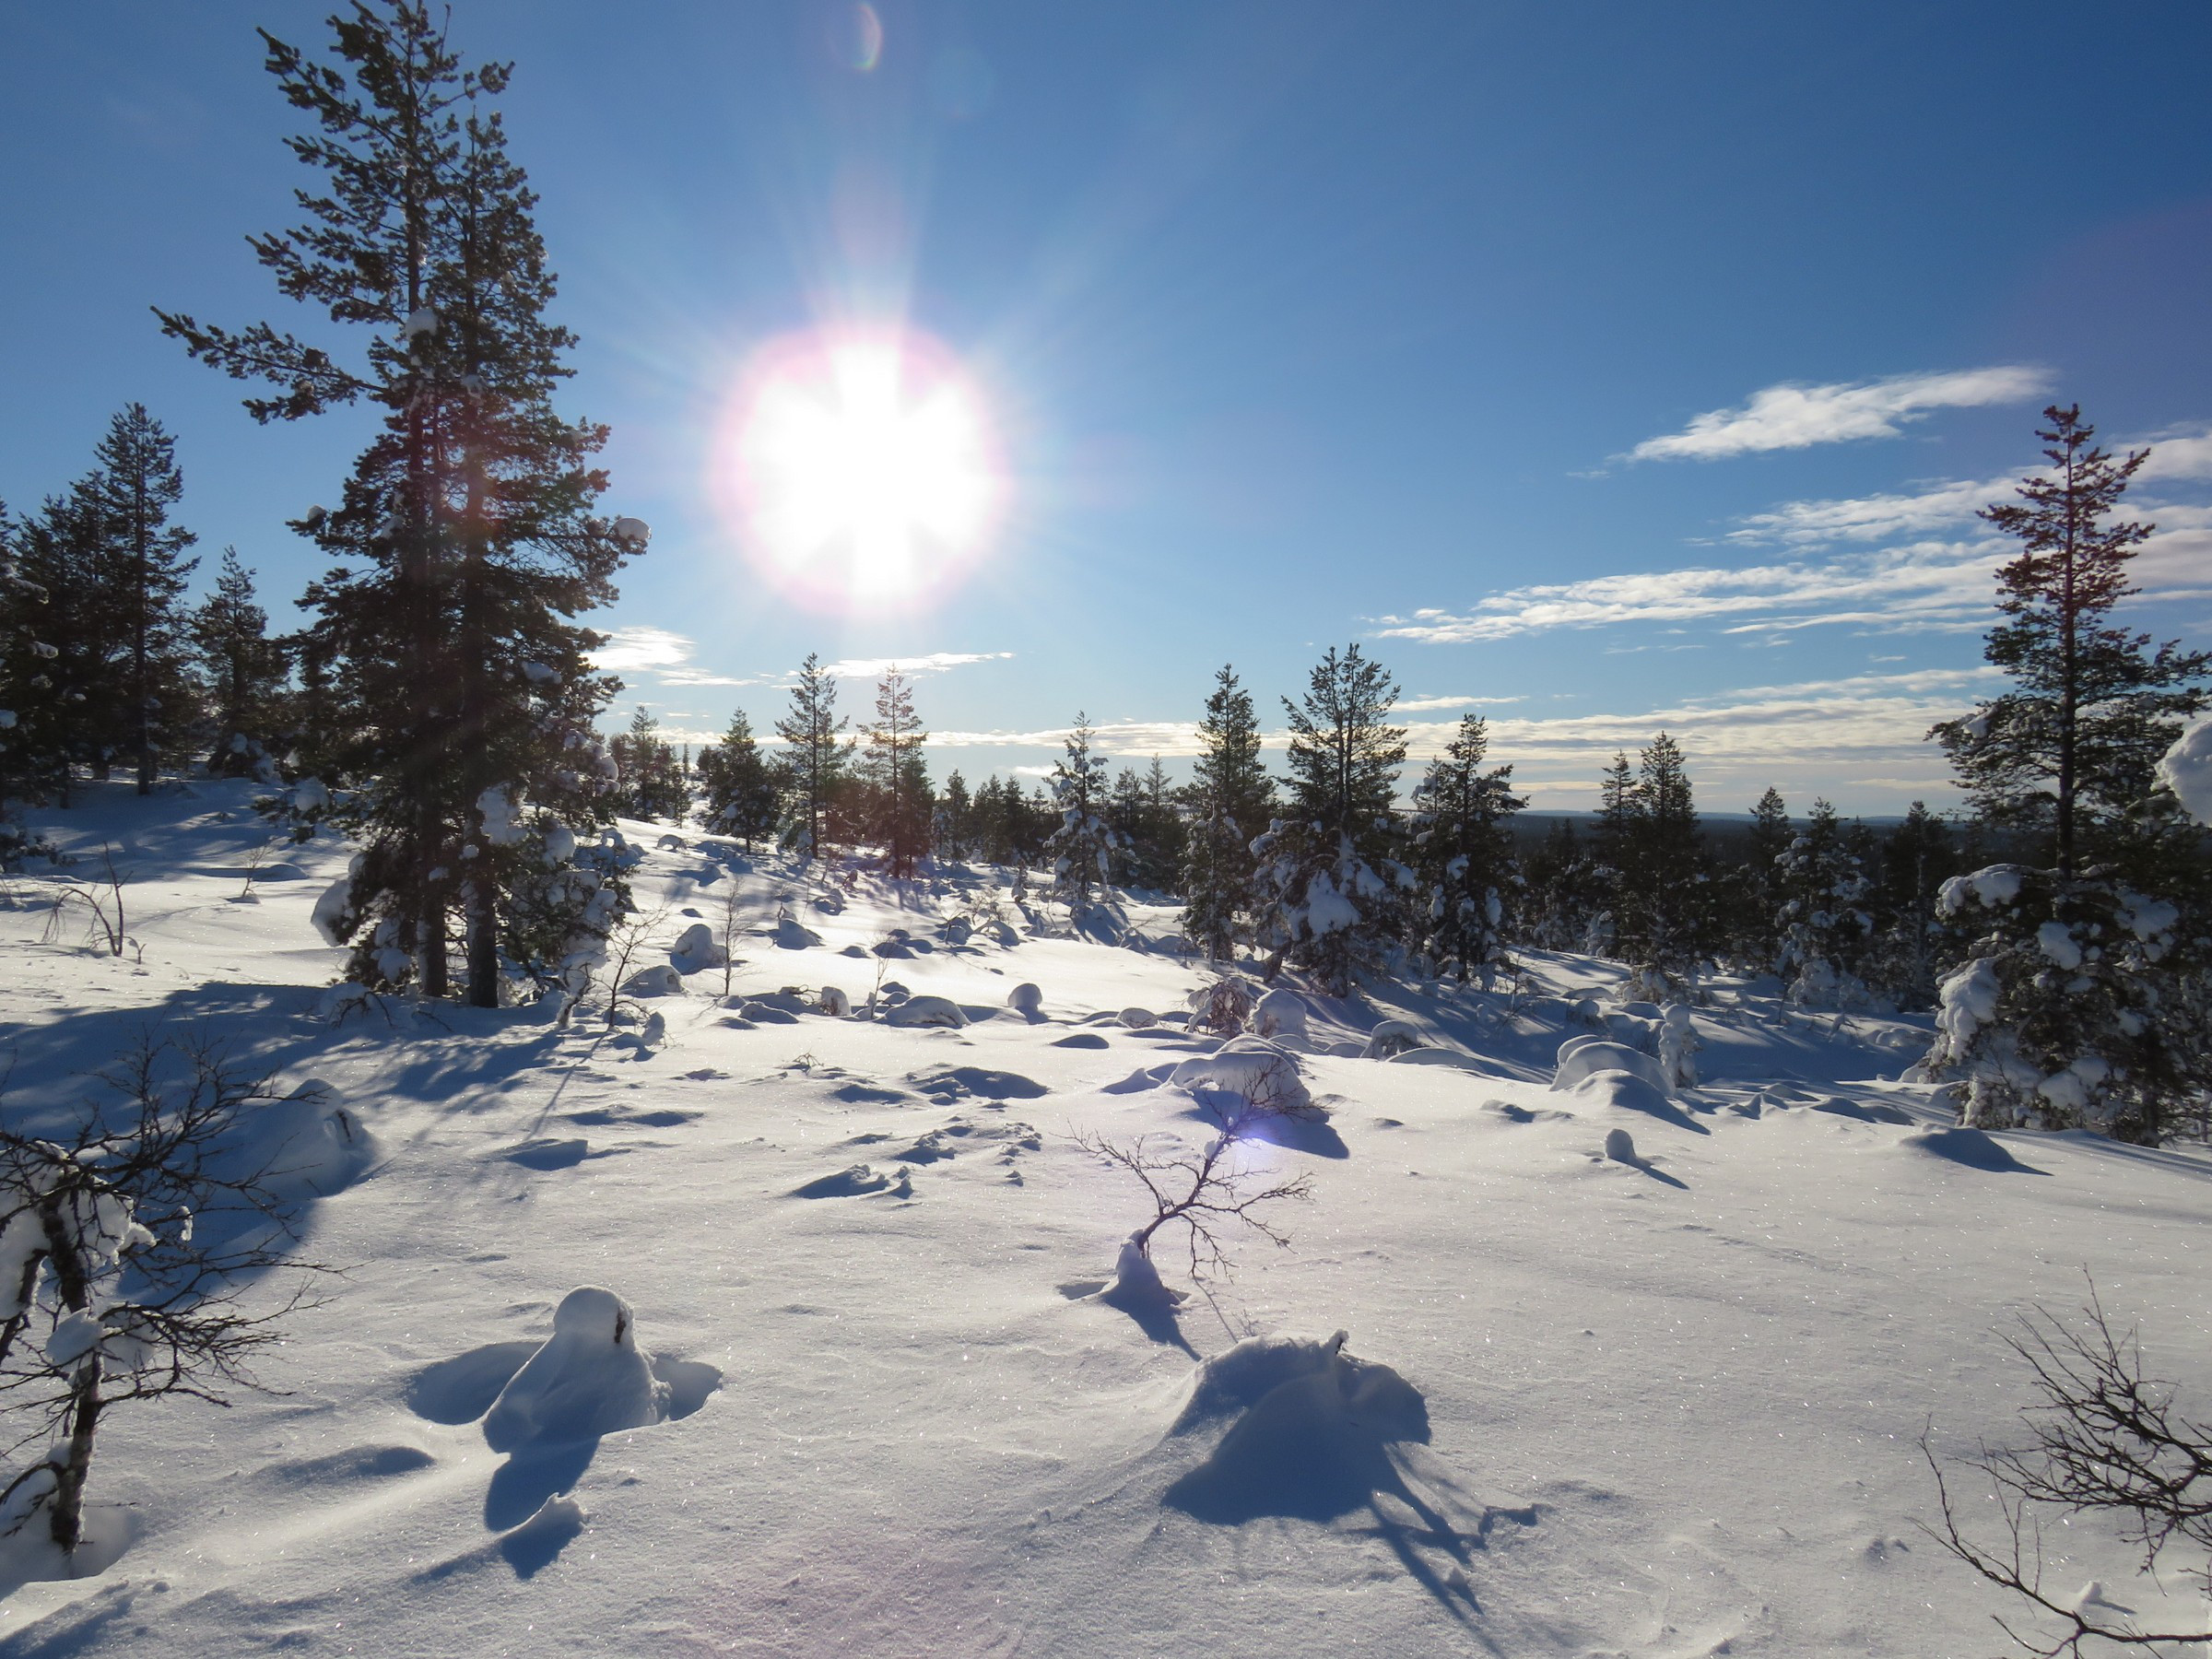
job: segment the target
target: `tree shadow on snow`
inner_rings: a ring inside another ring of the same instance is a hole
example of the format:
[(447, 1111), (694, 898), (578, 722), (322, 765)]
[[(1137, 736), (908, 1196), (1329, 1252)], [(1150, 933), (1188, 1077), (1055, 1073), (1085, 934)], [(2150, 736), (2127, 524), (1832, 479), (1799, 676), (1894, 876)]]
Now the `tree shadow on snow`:
[[(482, 1518), (488, 1529), (502, 1535), (495, 1548), (521, 1578), (530, 1578), (551, 1562), (582, 1530), (582, 1519), (571, 1507), (548, 1502), (571, 1491), (596, 1456), (600, 1437), (561, 1441), (530, 1441), (517, 1447), (494, 1472), (486, 1491)], [(524, 1339), (486, 1345), (421, 1369), (407, 1382), (403, 1396), (410, 1410), (429, 1421), (451, 1426), (467, 1423), (484, 1417), (516, 1373), (542, 1344)], [(667, 1388), (665, 1421), (678, 1420), (696, 1413), (723, 1381), (718, 1369), (703, 1362), (654, 1354), (650, 1362), (654, 1378)]]
[(1177, 1347), (1194, 1361), (1201, 1358), (1180, 1329), (1180, 1312), (1186, 1294), (1168, 1288), (1157, 1296), (1130, 1291), (1108, 1281), (1088, 1280), (1060, 1285), (1060, 1294), (1071, 1300), (1091, 1300), (1126, 1315), (1148, 1339), (1159, 1345)]
[[(1407, 1477), (1406, 1447), (1427, 1445), (1431, 1432), (1424, 1395), (1387, 1366), (1355, 1361), (1348, 1372), (1335, 1363), (1274, 1386), (1244, 1411), (1205, 1460), (1171, 1484), (1161, 1502), (1209, 1525), (1235, 1526), (1269, 1517), (1328, 1524), (1364, 1512), (1370, 1522), (1342, 1530), (1380, 1539), (1439, 1605), (1464, 1625), (1483, 1611), (1465, 1571), (1500, 1519), (1534, 1526), (1535, 1510), (1485, 1508), (1472, 1530), (1460, 1528)], [(1441, 1573), (1422, 1550), (1440, 1552), (1458, 1566)], [(1448, 1484), (1432, 1476), (1424, 1484)]]

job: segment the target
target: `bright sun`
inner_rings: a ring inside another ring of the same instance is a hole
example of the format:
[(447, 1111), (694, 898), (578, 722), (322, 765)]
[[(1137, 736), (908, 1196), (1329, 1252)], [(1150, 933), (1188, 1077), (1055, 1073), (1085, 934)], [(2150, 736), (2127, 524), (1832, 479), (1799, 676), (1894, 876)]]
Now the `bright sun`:
[(943, 347), (917, 334), (813, 333), (777, 342), (757, 357), (734, 402), (717, 456), (717, 481), (748, 552), (764, 573), (793, 596), (837, 609), (894, 606), (925, 595), (958, 579), (985, 551), (1005, 500), (1003, 471), (983, 401), (970, 377)]

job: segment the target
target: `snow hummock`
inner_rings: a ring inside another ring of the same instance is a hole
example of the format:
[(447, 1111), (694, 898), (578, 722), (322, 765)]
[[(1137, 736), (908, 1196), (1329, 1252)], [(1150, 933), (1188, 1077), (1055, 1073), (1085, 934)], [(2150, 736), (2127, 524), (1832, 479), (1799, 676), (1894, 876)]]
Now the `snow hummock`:
[(702, 921), (686, 927), (670, 950), (670, 964), (679, 974), (689, 974), (724, 966), (724, 956), (711, 926)]
[(611, 1290), (585, 1285), (568, 1292), (554, 1313), (554, 1333), (504, 1386), (483, 1420), (483, 1436), (493, 1452), (508, 1452), (535, 1443), (576, 1442), (657, 1422), (666, 1414), (669, 1387), (654, 1377), (650, 1360), (637, 1345), (634, 1317), (628, 1303)]
[(1171, 1085), (1203, 1100), (1209, 1093), (1235, 1097), (1256, 1106), (1288, 1114), (1301, 1113), (1312, 1107), (1312, 1096), (1302, 1077), (1299, 1058), (1287, 1049), (1253, 1035), (1233, 1039), (1211, 1054), (1193, 1057), (1178, 1064), (1168, 1079)]
[(1590, 1077), (1606, 1071), (1622, 1072), (1639, 1077), (1665, 1095), (1671, 1093), (1675, 1084), (1653, 1057), (1625, 1044), (1602, 1039), (1578, 1038), (1561, 1045), (1551, 1087), (1555, 1089), (1571, 1089)]
[(1308, 1030), (1308, 1014), (1305, 1003), (1297, 994), (1286, 988), (1277, 987), (1262, 995), (1253, 1008), (1250, 1019), (1250, 1030), (1253, 1035), (1264, 1038), (1279, 1037), (1304, 1040)]

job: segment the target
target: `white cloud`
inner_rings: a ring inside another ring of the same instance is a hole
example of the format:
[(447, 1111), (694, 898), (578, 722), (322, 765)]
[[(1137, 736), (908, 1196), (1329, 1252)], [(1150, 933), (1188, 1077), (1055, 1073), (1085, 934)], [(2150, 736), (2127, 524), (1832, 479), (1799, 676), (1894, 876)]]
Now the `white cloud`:
[(1822, 443), (1900, 435), (1901, 424), (1924, 418), (1926, 411), (1939, 407), (1975, 406), (2017, 401), (2041, 394), (2049, 383), (2043, 371), (2019, 366), (2003, 366), (1964, 371), (1899, 376), (1872, 382), (1809, 386), (1785, 382), (1757, 391), (1743, 408), (1714, 410), (1694, 417), (1681, 432), (1645, 440), (1620, 460), (1715, 459), (1757, 452), (1803, 448)]
[(2136, 475), (2137, 481), (2212, 478), (2212, 424), (2199, 429), (2176, 429), (2147, 441), (2151, 453)]
[(1448, 709), (1474, 709), (1512, 704), (1526, 700), (1524, 696), (1476, 697), (1426, 696), (1401, 700), (1394, 704), (1394, 714), (1398, 715)]
[(1981, 508), (2011, 499), (2017, 479), (2006, 477), (1986, 482), (1945, 482), (1911, 494), (1878, 494), (1861, 498), (1786, 502), (1770, 512), (1747, 515), (1728, 537), (1738, 543), (1779, 542), (1797, 546), (1823, 545), (1837, 540), (1870, 541), (1902, 535), (1923, 535), (1938, 529), (1972, 521)]
[(1382, 617), (1379, 636), (1433, 643), (1460, 643), (1566, 629), (1584, 629), (1629, 624), (1745, 619), (1734, 631), (1795, 628), (1826, 623), (1857, 623), (1912, 632), (1986, 626), (1990, 607), (1991, 572), (2002, 554), (1987, 541), (1971, 544), (1932, 542), (1818, 562), (1774, 563), (1740, 568), (1701, 567), (1593, 578), (1572, 582), (1528, 586), (1489, 595), (1464, 614), (1429, 607), (1406, 617)]
[(824, 672), (835, 678), (874, 680), (893, 668), (910, 677), (943, 672), (951, 668), (980, 663), (1014, 658), (1015, 653), (1008, 651), (974, 653), (935, 653), (917, 656), (851, 659), (843, 659), (824, 665)]
[[(634, 626), (612, 629), (606, 644), (592, 654), (594, 665), (605, 672), (652, 675), (663, 687), (788, 687), (795, 677), (791, 670), (744, 676), (716, 675), (692, 665), (698, 644), (692, 638), (658, 627)], [(845, 659), (824, 665), (824, 671), (836, 679), (873, 679), (893, 666), (911, 677), (927, 675), (974, 663), (1012, 658), (1012, 651), (977, 653), (935, 653), (908, 657), (874, 659)]]
[(678, 666), (689, 659), (695, 644), (690, 639), (663, 629), (640, 626), (611, 629), (607, 642), (591, 655), (596, 668), (607, 672), (657, 671)]
[[(1492, 720), (1489, 725), (1493, 758), (1515, 764), (1515, 782), (1552, 794), (1587, 792), (1614, 751), (1635, 752), (1664, 729), (1684, 746), (1702, 805), (1720, 811), (1746, 806), (1768, 780), (1790, 782), (1805, 793), (1840, 780), (1928, 794), (1943, 783), (1941, 760), (1924, 737), (1931, 724), (1962, 712), (2002, 685), (1999, 670), (1982, 665), (1753, 687), (1639, 712)], [(1414, 728), (1409, 744), (1416, 760), (1436, 752), (1453, 736), (1453, 727), (1441, 724)]]
[[(1132, 722), (1102, 723), (1093, 726), (1093, 749), (1110, 757), (1157, 754), (1164, 758), (1195, 755), (1202, 751), (1195, 722)], [(933, 732), (929, 741), (932, 747), (1041, 747), (1061, 750), (1069, 733), (1069, 727), (1038, 730), (1015, 730)]]

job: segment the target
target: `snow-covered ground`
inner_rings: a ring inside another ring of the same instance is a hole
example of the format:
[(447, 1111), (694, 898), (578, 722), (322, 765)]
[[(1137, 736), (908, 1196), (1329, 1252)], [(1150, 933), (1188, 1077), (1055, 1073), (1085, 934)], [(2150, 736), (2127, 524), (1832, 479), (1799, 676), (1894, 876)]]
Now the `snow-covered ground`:
[[(2187, 1382), (2212, 1375), (2212, 1160), (2071, 1136), (1930, 1132), (1948, 1116), (1899, 1076), (1926, 1044), (1926, 1021), (1803, 1017), (1729, 982), (1696, 1012), (1702, 1084), (1669, 1100), (1606, 1080), (1550, 1088), (1560, 1043), (1594, 1034), (1655, 1048), (1634, 1009), (1596, 1032), (1574, 1006), (1618, 979), (1608, 965), (1538, 954), (1533, 1003), (1411, 988), (1358, 1006), (1313, 996), (1299, 1064), (1328, 1115), (1257, 1154), (1312, 1180), (1312, 1201), (1277, 1213), (1292, 1248), (1244, 1247), (1234, 1277), (1143, 1324), (1094, 1297), (1146, 1208), (1133, 1182), (1072, 1144), (1073, 1132), (1207, 1134), (1192, 1097), (1164, 1079), (1213, 1040), (1119, 1019), (1130, 1006), (1179, 1016), (1199, 975), (1163, 951), (1042, 935), (998, 894), (1010, 931), (949, 945), (939, 928), (974, 892), (859, 888), (828, 910), (798, 867), (640, 824), (639, 897), (666, 947), (739, 892), (747, 943), (727, 1000), (716, 968), (642, 1002), (665, 1036), (542, 1013), (376, 1006), (333, 1024), (315, 1012), (340, 963), (309, 919), (346, 854), (328, 840), (271, 853), (241, 902), (264, 833), (236, 787), (140, 800), (116, 789), (39, 821), (66, 845), (117, 844), (135, 949), (121, 959), (48, 940), (31, 881), (0, 914), (0, 1018), (16, 1061), (4, 1110), (20, 1120), (74, 1100), (138, 1030), (211, 1033), (291, 1082), (319, 1077), (375, 1137), (375, 1166), (312, 1210), (301, 1253), (341, 1269), (258, 1369), (277, 1394), (117, 1410), (92, 1473), (95, 1536), (129, 1547), (96, 1576), (20, 1583), (24, 1552), (0, 1558), (0, 1654), (561, 1653), (1770, 1655), (1993, 1653), (2001, 1601), (1916, 1530), (1935, 1500), (1917, 1440), (1928, 1420), (1947, 1453), (2013, 1437), (2028, 1391), (2000, 1334), (2031, 1302), (2077, 1306), (2089, 1270), (2109, 1311), (2141, 1326), (2148, 1370)], [(2080, 1527), (2049, 1542), (2054, 1577), (2154, 1606), (2112, 1539)], [(885, 1021), (894, 985), (965, 1010), (959, 1029)], [(1381, 1019), (1406, 1020), (1434, 1052), (1385, 1061), (1359, 1054)], [(841, 1018), (776, 1005), (834, 984), (860, 1012)], [(1171, 935), (1172, 913), (1136, 908), (1141, 934)], [(1629, 1132), (1638, 1162), (1604, 1155), (1613, 1131)]]

